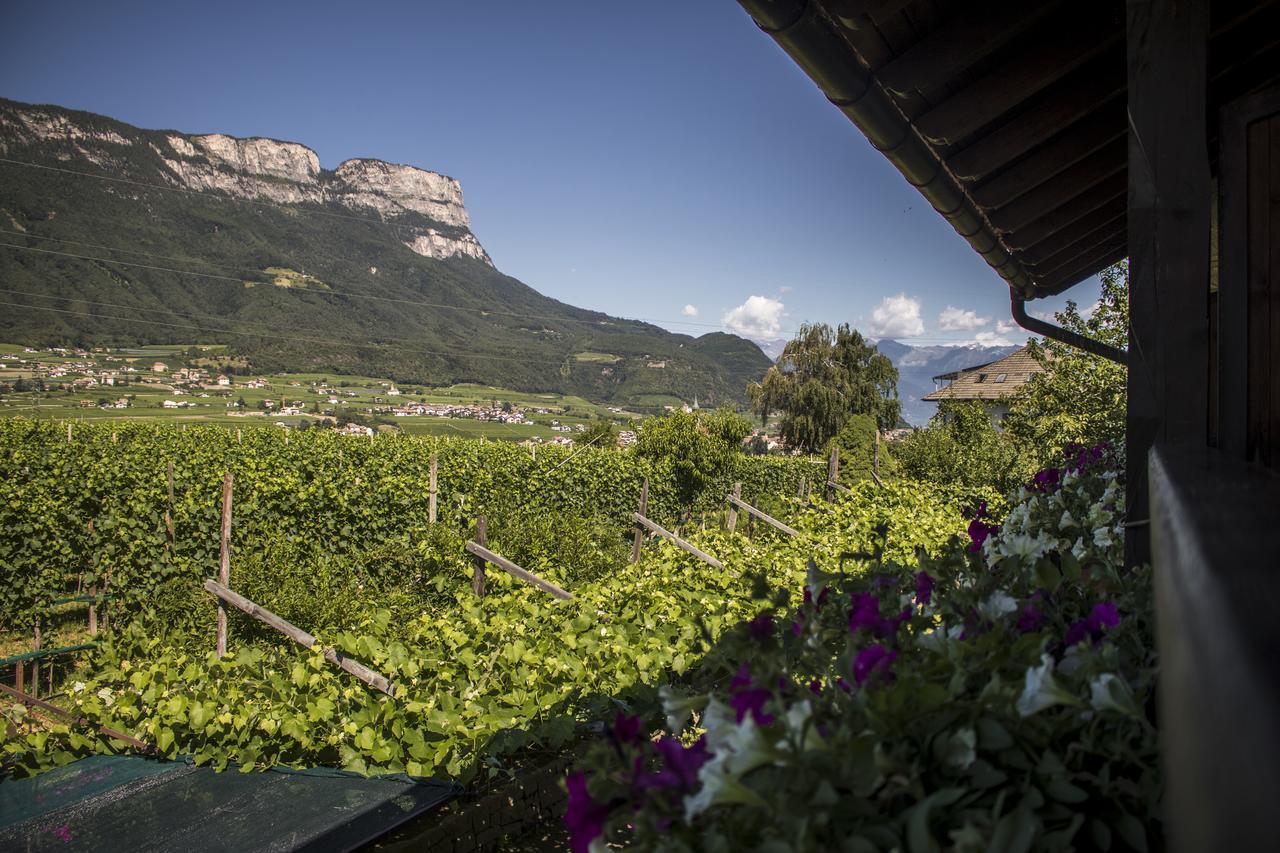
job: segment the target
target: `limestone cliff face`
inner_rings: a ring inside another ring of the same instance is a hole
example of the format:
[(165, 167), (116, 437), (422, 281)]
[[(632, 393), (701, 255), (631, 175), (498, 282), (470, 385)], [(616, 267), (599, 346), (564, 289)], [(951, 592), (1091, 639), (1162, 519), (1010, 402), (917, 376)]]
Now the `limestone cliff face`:
[(462, 255), (493, 264), (472, 232), (460, 185), (455, 179), (415, 167), (368, 159), (346, 160), (333, 173), (322, 170), (316, 152), (301, 144), (262, 138), (238, 138), (220, 134), (194, 135), (140, 131), (127, 134), (125, 126), (104, 127), (87, 118), (83, 124), (75, 120), (80, 115), (15, 104), (0, 110), (0, 154), (9, 151), (12, 144), (57, 143), (57, 157), (69, 163), (80, 157), (108, 170), (120, 162), (120, 146), (145, 146), (162, 162), (161, 178), (187, 189), (284, 204), (341, 204), (357, 215), (397, 223), (404, 245), (422, 256), (441, 259)]

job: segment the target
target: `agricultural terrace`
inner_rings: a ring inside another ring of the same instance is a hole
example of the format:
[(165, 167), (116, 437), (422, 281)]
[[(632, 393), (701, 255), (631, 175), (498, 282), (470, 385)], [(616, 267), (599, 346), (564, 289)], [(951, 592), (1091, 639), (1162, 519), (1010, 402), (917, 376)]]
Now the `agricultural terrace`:
[[(1116, 461), (1102, 450), (1084, 454), (1013, 496), (1007, 519), (995, 494), (969, 520), (953, 494), (917, 481), (853, 482), (822, 488), (828, 470), (803, 458), (734, 456), (712, 476), (690, 481), (673, 462), (626, 451), (550, 448), (427, 438), (246, 431), (242, 437), (217, 428), (64, 425), (17, 420), (0, 423), (2, 607), (11, 643), (39, 619), (46, 645), (90, 645), (76, 657), (44, 659), (44, 677), (85, 726), (38, 725), (17, 706), (8, 713), (24, 735), (5, 744), (6, 770), (24, 776), (89, 753), (128, 749), (95, 727), (132, 735), (162, 755), (248, 771), (278, 765), (446, 777), (474, 784), (511, 778), (551, 757), (576, 752), (580, 766), (569, 777), (569, 827), (576, 850), (604, 836), (647, 848), (677, 838), (680, 849), (735, 848), (771, 833), (801, 839), (796, 849), (829, 849), (839, 838), (860, 837), (877, 849), (909, 835), (925, 846), (959, 832), (982, 848), (993, 838), (1125, 838), (1136, 846), (1155, 819), (1154, 735), (1143, 710), (1151, 689), (1149, 603), (1117, 573), (1121, 549)], [(225, 657), (217, 657), (219, 568), (222, 492), (232, 483), (233, 495), (225, 588), (317, 638), (311, 650), (228, 605)], [(475, 541), (567, 594), (558, 598), (489, 564), (480, 597)], [(78, 598), (88, 589), (102, 630), (88, 638)], [(637, 512), (666, 536), (637, 537)], [(430, 521), (434, 456), (436, 521)]]

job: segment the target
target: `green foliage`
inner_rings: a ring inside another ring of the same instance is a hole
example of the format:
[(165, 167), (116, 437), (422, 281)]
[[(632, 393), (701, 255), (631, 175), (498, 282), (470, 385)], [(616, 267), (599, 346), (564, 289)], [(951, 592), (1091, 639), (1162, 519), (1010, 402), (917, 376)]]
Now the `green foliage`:
[(742, 453), (742, 443), (752, 428), (748, 419), (730, 410), (723, 409), (712, 412), (688, 413), (676, 410), (664, 417), (643, 421), (638, 430), (635, 451), (639, 457), (669, 465), (674, 472), (679, 498), (684, 505), (692, 506), (698, 494), (724, 475)]
[(753, 407), (765, 421), (773, 411), (781, 411), (780, 432), (790, 446), (813, 452), (824, 446), (838, 431), (851, 414), (869, 414), (883, 430), (896, 427), (901, 412), (896, 387), (898, 375), (890, 361), (845, 323), (834, 329), (824, 324), (804, 324), (760, 383), (753, 383), (747, 388)]
[(725, 634), (698, 670), (662, 691), (664, 708), (644, 710), (636, 728), (651, 732), (663, 717), (674, 738), (616, 737), (587, 756), (567, 821), (587, 830), (576, 839), (581, 845), (603, 823), (603, 843), (667, 851), (718, 850), (997, 850), (1162, 849), (1162, 784), (1154, 710), (1156, 661), (1149, 568), (1122, 571), (1123, 489), (1113, 461), (1074, 470), (1070, 482), (1018, 494), (1006, 524), (977, 553), (956, 539), (941, 548), (904, 556), (901, 548), (866, 548), (862, 535), (824, 539), (806, 579), (806, 599), (762, 581), (756, 590), (760, 619)]
[[(1044, 462), (1062, 454), (1069, 445), (1089, 446), (1106, 441), (1117, 447), (1124, 444), (1127, 397), (1127, 369), (1110, 361), (1048, 339), (1034, 349), (1044, 368), (1015, 399), (1003, 426)], [(1089, 317), (1083, 317), (1074, 302), (1068, 302), (1066, 308), (1055, 316), (1063, 327), (1121, 349), (1127, 349), (1129, 325), (1128, 300), (1128, 261), (1122, 261), (1102, 272), (1101, 297)]]
[(944, 401), (928, 427), (914, 432), (894, 444), (894, 453), (905, 476), (959, 489), (963, 493), (976, 494), (984, 490), (1006, 493), (1028, 479), (1034, 468), (1023, 447), (1011, 434), (997, 429), (992, 425), (989, 412), (982, 403), (962, 401)]
[(577, 434), (574, 439), (575, 444), (582, 446), (593, 446), (603, 448), (611, 448), (616, 446), (618, 433), (617, 427), (613, 422), (602, 419), (597, 419), (587, 424), (583, 432)]
[(871, 479), (878, 458), (879, 475), (882, 480), (895, 475), (898, 468), (897, 462), (890, 453), (888, 442), (877, 442), (877, 424), (870, 415), (851, 415), (823, 450), (824, 455), (829, 454), (832, 446), (838, 447), (840, 456), (840, 481), (846, 484)]

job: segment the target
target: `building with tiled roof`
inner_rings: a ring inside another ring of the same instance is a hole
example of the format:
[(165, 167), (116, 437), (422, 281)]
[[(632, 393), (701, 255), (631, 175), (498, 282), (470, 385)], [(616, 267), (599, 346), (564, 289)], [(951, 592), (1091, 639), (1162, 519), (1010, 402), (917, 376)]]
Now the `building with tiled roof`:
[(981, 401), (989, 404), (993, 421), (999, 422), (1007, 415), (1009, 399), (1036, 374), (1043, 371), (1043, 367), (1032, 353), (1029, 346), (1025, 346), (1010, 355), (996, 361), (933, 377), (934, 381), (941, 384), (935, 391), (922, 397), (923, 401), (933, 402), (952, 401)]

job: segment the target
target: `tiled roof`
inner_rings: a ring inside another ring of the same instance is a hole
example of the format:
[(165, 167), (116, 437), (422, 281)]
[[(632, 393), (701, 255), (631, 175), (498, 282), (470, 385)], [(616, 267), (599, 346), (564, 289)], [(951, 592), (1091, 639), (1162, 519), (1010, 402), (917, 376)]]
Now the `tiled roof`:
[(921, 397), (923, 401), (937, 402), (945, 400), (993, 400), (1011, 396), (1027, 383), (1033, 375), (1043, 371), (1042, 366), (1031, 353), (1029, 346), (1025, 346), (1009, 356), (987, 364), (965, 369), (956, 373), (943, 375), (934, 379), (955, 377), (953, 381), (936, 391)]

